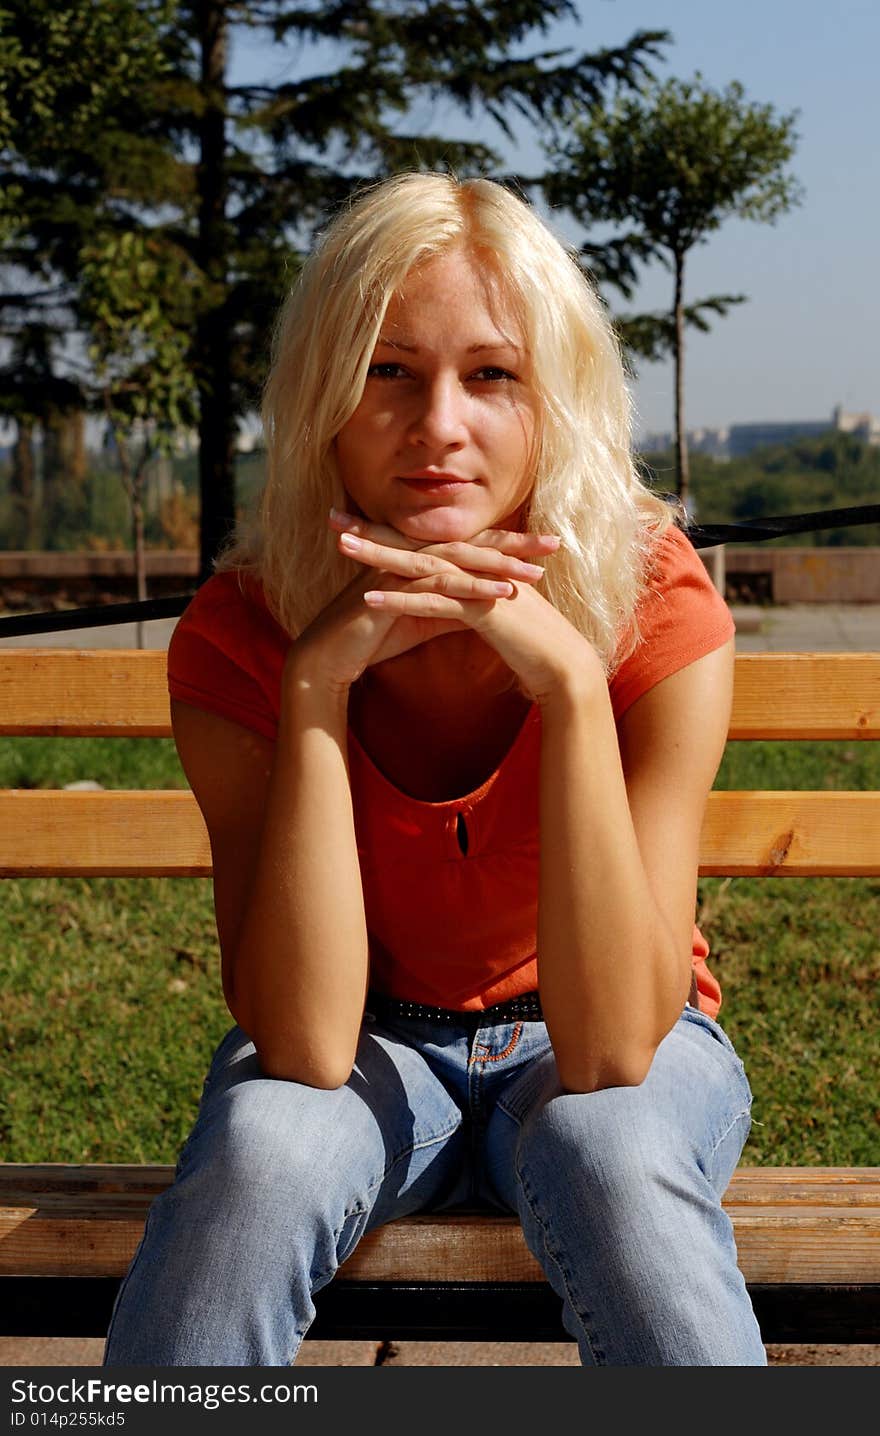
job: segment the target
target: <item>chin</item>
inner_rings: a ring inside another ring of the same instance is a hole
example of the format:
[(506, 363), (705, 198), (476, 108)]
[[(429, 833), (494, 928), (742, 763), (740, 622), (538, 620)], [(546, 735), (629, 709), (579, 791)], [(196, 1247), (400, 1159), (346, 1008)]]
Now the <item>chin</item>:
[(427, 543), (467, 541), (491, 525), (491, 520), (460, 508), (438, 507), (407, 514), (394, 522), (394, 526), (402, 533), (415, 540)]

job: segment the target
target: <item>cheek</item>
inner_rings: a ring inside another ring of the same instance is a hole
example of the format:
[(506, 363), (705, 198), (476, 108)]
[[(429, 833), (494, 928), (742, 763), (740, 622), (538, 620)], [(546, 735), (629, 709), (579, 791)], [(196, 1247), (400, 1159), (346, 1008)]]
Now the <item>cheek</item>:
[(358, 409), (339, 432), (335, 441), (337, 452), (342, 462), (354, 461), (360, 463), (368, 460), (376, 451), (376, 446), (389, 439), (393, 425), (392, 416), (387, 412), (374, 409)]
[(530, 410), (524, 407), (516, 407), (508, 414), (506, 430), (504, 438), (505, 448), (512, 467), (516, 469), (518, 476), (531, 476), (533, 470), (536, 451), (536, 425), (534, 416)]
[(357, 473), (362, 467), (364, 458), (369, 452), (369, 446), (366, 439), (363, 417), (356, 413), (339, 432), (334, 441), (334, 447), (338, 470), (344, 481), (350, 473)]

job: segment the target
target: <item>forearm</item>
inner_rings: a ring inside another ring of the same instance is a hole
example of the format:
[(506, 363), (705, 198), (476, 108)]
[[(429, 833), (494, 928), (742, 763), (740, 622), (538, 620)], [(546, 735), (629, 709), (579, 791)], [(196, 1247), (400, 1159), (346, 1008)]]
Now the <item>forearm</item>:
[(689, 977), (675, 939), (651, 892), (632, 822), (612, 711), (604, 680), (558, 693), (542, 710), (538, 971), (542, 1004), (562, 1083), (574, 1091), (641, 1082), (657, 1045), (676, 1020), (686, 998)]
[(269, 784), (259, 851), (234, 955), (231, 1003), (253, 1039), (264, 1067), (273, 1075), (318, 1086), (336, 1086), (348, 1079), (356, 1048), (368, 978), (368, 944), (347, 761), (347, 696), (325, 694), (292, 671), (286, 673), (275, 758)]

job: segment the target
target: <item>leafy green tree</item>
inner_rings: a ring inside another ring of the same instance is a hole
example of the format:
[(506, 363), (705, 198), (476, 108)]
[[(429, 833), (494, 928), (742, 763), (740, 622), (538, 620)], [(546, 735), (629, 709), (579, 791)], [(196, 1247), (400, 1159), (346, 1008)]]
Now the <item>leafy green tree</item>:
[[(173, 7), (169, 0), (113, 0), (113, 4), (36, 0), (8, 0), (0, 5), (0, 143), (7, 182), (0, 192), (0, 336), (6, 340), (5, 361), (0, 369), (0, 410), (18, 429), (13, 477), (13, 540), (65, 545), (70, 532), (82, 527), (87, 509), (84, 439), (85, 409), (96, 399), (92, 377), (82, 361), (81, 283), (84, 248), (103, 226), (120, 235), (140, 226), (135, 206), (156, 205), (169, 190), (178, 163), (169, 139), (155, 131), (158, 82), (169, 75), (168, 23)], [(43, 483), (39, 516), (34, 512), (34, 437), (41, 437)]]
[(706, 330), (710, 313), (723, 316), (743, 295), (717, 295), (686, 306), (684, 297), (686, 259), (694, 246), (706, 242), (728, 217), (771, 223), (799, 200), (799, 187), (786, 167), (796, 148), (795, 114), (777, 116), (771, 105), (748, 102), (742, 85), (734, 81), (722, 92), (713, 91), (697, 76), (691, 81), (650, 82), (637, 93), (620, 93), (609, 108), (572, 106), (570, 132), (547, 150), (555, 168), (544, 180), (544, 191), (551, 204), (569, 211), (588, 228), (606, 222), (625, 227), (610, 250), (585, 244), (582, 256), (600, 281), (611, 282), (629, 299), (634, 291), (639, 264), (659, 259), (673, 274), (673, 301), (668, 313), (624, 319), (620, 325), (625, 339), (644, 357), (657, 358), (671, 351), (674, 359), (677, 488), (683, 501), (688, 495), (689, 471), (684, 412), (685, 323)]
[[(197, 393), (190, 363), (188, 261), (185, 251), (174, 252), (155, 238), (141, 233), (108, 231), (97, 234), (83, 250), (79, 313), (89, 342), (93, 389), (100, 395), (115, 458), (131, 507), (137, 599), (147, 598), (143, 488), (150, 463), (160, 454), (172, 450), (177, 433), (193, 426), (197, 417)], [(168, 302), (169, 295), (177, 295), (176, 305)], [(142, 629), (138, 624), (138, 642), (141, 647)]]
[[(858, 435), (831, 429), (825, 434), (757, 448), (746, 455), (723, 461), (699, 452), (692, 454), (692, 487), (701, 521), (705, 524), (759, 521), (768, 516), (794, 515), (875, 504), (880, 488), (880, 448)], [(772, 547), (872, 546), (877, 544), (878, 530), (876, 522), (812, 530), (773, 538)], [(670, 453), (641, 455), (647, 480), (660, 491), (667, 487)]]
[[(448, 99), (469, 117), (485, 114), (510, 138), (516, 119), (549, 120), (573, 97), (595, 106), (611, 86), (637, 83), (667, 37), (661, 32), (640, 32), (619, 47), (578, 56), (546, 48), (545, 37), (558, 20), (578, 14), (572, 0), (235, 0), (79, 0), (7, 0), (5, 13), (13, 16), (14, 73), (28, 77), (5, 110), (21, 203), (13, 227), (12, 263), (23, 263), (35, 280), (61, 274), (75, 287), (78, 257), (97, 210), (122, 230), (149, 230), (160, 242), (185, 250), (196, 275), (190, 358), (198, 390), (203, 572), (226, 537), (235, 518), (234, 453), (238, 419), (257, 403), (272, 317), (315, 227), (360, 181), (406, 166), (491, 170), (500, 161), (488, 146), (413, 133), (411, 114), (418, 98)], [(230, 83), (230, 47), (245, 30), (261, 30), (291, 64), (272, 83)], [(116, 51), (116, 88), (104, 84), (102, 48), (120, 13), (132, 39)], [(54, 43), (54, 67), (71, 75), (69, 95), (61, 85), (46, 98), (36, 77), (48, 38)], [(66, 135), (54, 129), (49, 112), (67, 104), (83, 120)], [(118, 65), (127, 48), (143, 75), (133, 90)], [(49, 195), (45, 211), (39, 208), (41, 182)]]
[[(233, 452), (236, 418), (254, 406), (263, 378), (268, 333), (282, 290), (296, 270), (313, 231), (363, 180), (406, 167), (488, 170), (498, 166), (498, 156), (487, 146), (412, 131), (413, 104), (421, 97), (449, 99), (468, 116), (487, 114), (509, 138), (512, 118), (549, 119), (573, 96), (595, 105), (610, 84), (636, 83), (666, 35), (641, 31), (623, 45), (600, 53), (569, 56), (542, 47), (543, 38), (557, 20), (577, 14), (572, 0), (302, 0), (190, 0), (178, 6), (178, 28), (193, 42), (190, 58), (178, 72), (179, 105), (173, 119), (199, 151), (194, 176), (197, 204), (193, 251), (206, 281), (193, 350), (200, 395), (199, 439), (203, 570), (226, 537), (235, 516)], [(292, 74), (274, 83), (229, 84), (229, 46), (245, 27), (268, 34), (292, 63)]]

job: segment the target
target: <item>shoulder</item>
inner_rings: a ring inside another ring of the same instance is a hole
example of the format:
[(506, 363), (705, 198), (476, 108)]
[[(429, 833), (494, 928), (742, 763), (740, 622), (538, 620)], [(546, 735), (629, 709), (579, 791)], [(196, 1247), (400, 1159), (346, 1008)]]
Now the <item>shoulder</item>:
[(236, 570), (215, 575), (199, 588), (175, 628), (168, 649), (168, 686), (172, 698), (224, 716), (274, 739), (276, 733), (281, 673), (290, 638), (270, 613), (259, 581)]
[(647, 587), (636, 613), (638, 636), (634, 650), (613, 670), (609, 686), (615, 717), (619, 718), (634, 701), (660, 681), (728, 643), (735, 631), (732, 615), (722, 595), (715, 588), (700, 557), (685, 534), (673, 524), (655, 542), (648, 561)]

